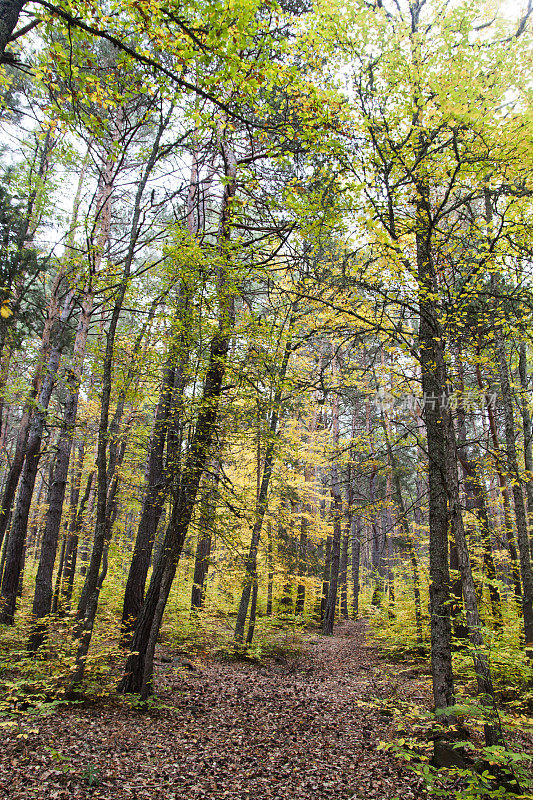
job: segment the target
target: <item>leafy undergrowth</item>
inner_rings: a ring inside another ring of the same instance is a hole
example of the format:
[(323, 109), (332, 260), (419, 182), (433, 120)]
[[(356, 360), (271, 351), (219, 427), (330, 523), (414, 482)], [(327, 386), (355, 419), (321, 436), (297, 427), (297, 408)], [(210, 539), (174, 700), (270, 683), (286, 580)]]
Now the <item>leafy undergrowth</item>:
[(306, 626), (302, 618), (294, 617), (286, 618), (258, 616), (252, 644), (236, 644), (233, 635), (234, 627), (218, 615), (201, 613), (192, 615), (187, 612), (164, 624), (160, 638), (160, 644), (167, 646), (175, 653), (191, 658), (198, 658), (202, 660), (247, 661), (258, 664), (273, 659), (284, 659), (297, 657), (301, 652)]
[(123, 701), (58, 708), (56, 714), (22, 722), (20, 730), (7, 731), (0, 759), (0, 791), (11, 800), (28, 800), (36, 798), (92, 798), (104, 800), (152, 800), (155, 796), (171, 800), (274, 798), (278, 800), (349, 800), (353, 798), (384, 800), (413, 800), (426, 796), (419, 778), (410, 774), (392, 754), (378, 750), (379, 741), (389, 742), (394, 731), (394, 720), (372, 704), (376, 697), (393, 699), (398, 691), (426, 694), (427, 688), (418, 677), (391, 681), (374, 648), (366, 643), (364, 622), (339, 625), (333, 638), (303, 631), (293, 640), (294, 632), (270, 632), (278, 641), (276, 654), (257, 663), (220, 660), (190, 654), (188, 659), (172, 650), (168, 639), (159, 647), (156, 668), (157, 696), (146, 713)]
[[(472, 650), (464, 640), (454, 642), (454, 666), (456, 705), (449, 710), (456, 721), (455, 725), (445, 727), (438, 724), (428, 704), (408, 702), (395, 703), (393, 707), (377, 700), (379, 706), (397, 720), (396, 737), (380, 746), (409, 764), (409, 768), (423, 780), (431, 796), (463, 800), (491, 798), (530, 798), (533, 794), (533, 707), (532, 702), (533, 670), (519, 644), (519, 633), (512, 617), (501, 630), (484, 629), (484, 639), (494, 681), (497, 721), (502, 733), (504, 745), (484, 747), (484, 726), (488, 722), (487, 707), (478, 695)], [(420, 674), (430, 675), (429, 657), (421, 658), (425, 651), (425, 643), (417, 641), (416, 628), (410, 610), (399, 611), (392, 617), (383, 609), (373, 609), (370, 616), (374, 636), (377, 641), (382, 658), (393, 663), (401, 662)]]
[[(30, 631), (29, 615), (21, 615), (15, 627), (2, 627), (0, 634), (0, 725), (5, 728), (20, 726), (22, 720), (50, 714), (59, 706), (67, 704), (65, 693), (75, 661), (75, 648), (72, 638), (72, 620), (67, 616), (50, 620), (49, 634), (44, 644), (36, 654), (29, 654), (26, 648)], [(105, 628), (107, 635), (100, 628), (94, 637), (94, 642), (86, 661), (86, 675), (82, 694), (87, 702), (108, 701), (115, 693), (119, 665), (123, 660), (123, 653), (118, 644), (118, 638), (108, 636), (118, 627), (114, 624)]]
[(494, 648), (494, 670), (500, 698), (515, 685), (521, 707), (506, 699), (500, 710), (507, 746), (487, 749), (482, 746), (483, 708), (473, 691), (469, 652), (463, 648), (456, 653), (457, 690), (456, 729), (440, 729), (431, 710), (431, 684), (428, 659), (421, 656), (414, 629), (396, 618), (373, 611), (370, 623), (380, 650), (364, 640), (368, 627), (364, 621), (337, 626), (334, 638), (323, 637), (318, 630), (305, 629), (299, 620), (259, 619), (253, 646), (234, 648), (231, 626), (213, 614), (167, 621), (156, 655), (156, 696), (147, 704), (116, 695), (115, 686), (124, 658), (114, 640), (99, 640), (88, 665), (84, 704), (65, 705), (63, 689), (73, 661), (67, 621), (54, 623), (54, 636), (38, 658), (29, 658), (23, 649), (28, 630), (22, 625), (2, 631), (3, 660), (0, 664), (0, 679), (4, 696), (0, 706), (6, 741), (0, 768), (0, 785), (8, 798), (27, 800), (49, 794), (53, 798), (168, 798), (264, 798), (382, 798), (386, 800), (432, 796), (462, 800), (531, 797), (529, 773), (533, 736), (530, 718), (521, 711), (527, 676), (525, 664)]

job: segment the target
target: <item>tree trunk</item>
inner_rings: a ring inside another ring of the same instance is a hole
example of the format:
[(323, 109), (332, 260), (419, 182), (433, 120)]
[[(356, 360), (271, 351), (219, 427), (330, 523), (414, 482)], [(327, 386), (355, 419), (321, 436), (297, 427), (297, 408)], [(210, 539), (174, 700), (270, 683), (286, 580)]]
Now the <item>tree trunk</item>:
[(55, 464), (49, 496), (49, 504), (36, 579), (32, 613), (35, 624), (30, 635), (29, 650), (34, 653), (43, 643), (47, 626), (39, 622), (51, 612), (53, 590), (52, 579), (60, 528), (77, 413), (80, 383), (82, 376), (85, 349), (93, 306), (93, 295), (90, 289), (83, 302), (74, 345), (72, 364), (68, 380), (68, 395), (66, 401), (62, 429), (57, 446)]
[(516, 522), (522, 589), (522, 605), (526, 652), (533, 659), (533, 576), (531, 568), (531, 557), (530, 544), (528, 536), (527, 520), (516, 448), (514, 420), (514, 415), (507, 360), (504, 342), (498, 329), (495, 336), (495, 341), (499, 365), (502, 403), (504, 412), (505, 434), (507, 461), (507, 466), (511, 480)]
[[(494, 452), (495, 466), (499, 488), (503, 504), (504, 518), (504, 527), (506, 542), (509, 553), (511, 565), (511, 574), (513, 585), (515, 602), (520, 616), (522, 612), (522, 590), (519, 561), (516, 547), (509, 494), (507, 483), (500, 464), (500, 447), (493, 408), (489, 398), (487, 396), (486, 401), (487, 416)], [(477, 381), (480, 392), (484, 391), (483, 381), (479, 361), (476, 365), (476, 373)], [(478, 347), (478, 356), (480, 349)]]
[[(329, 589), (331, 569), (332, 549), (332, 536), (328, 535), (326, 539), (324, 557), (324, 567), (322, 579), (320, 613), (321, 623), (324, 620), (326, 608)], [(322, 501), (324, 505), (325, 507), (325, 501)]]
[(356, 514), (352, 514), (350, 527), (351, 535), (351, 556), (352, 578), (353, 587), (352, 608), (352, 615), (354, 619), (358, 619), (359, 609), (359, 596), (360, 588), (359, 581), (360, 559), (360, 530), (361, 528), (359, 516)]
[(63, 579), (62, 598), (62, 604), (65, 610), (69, 610), (72, 598), (80, 531), (82, 527), (85, 508), (88, 504), (90, 494), (92, 489), (95, 473), (94, 469), (88, 475), (84, 494), (74, 516), (71, 521), (65, 557), (65, 563)]
[(97, 487), (97, 503), (95, 529), (92, 554), (78, 606), (75, 633), (78, 644), (75, 667), (72, 676), (69, 693), (75, 693), (75, 687), (83, 680), (86, 658), (89, 648), (98, 605), (100, 591), (98, 578), (102, 559), (107, 542), (109, 521), (108, 495), (109, 481), (107, 450), (110, 438), (109, 419), (112, 383), (114, 344), (117, 327), (128, 285), (135, 254), (141, 216), (141, 203), (148, 180), (157, 160), (162, 136), (168, 120), (162, 119), (159, 126), (147, 161), (137, 187), (134, 204), (127, 254), (124, 262), (122, 278), (117, 293), (108, 329), (103, 367), (102, 390), (96, 461)]
[(418, 181), (417, 218), (418, 228), (416, 235), (420, 317), (419, 335), (422, 383), (429, 463), (428, 467), (430, 492), (430, 599), (432, 650), (432, 672), (435, 707), (447, 716), (445, 709), (453, 704), (453, 678), (451, 660), (451, 636), (449, 612), (445, 605), (449, 599), (448, 530), (449, 524), (455, 542), (460, 570), (464, 603), (479, 690), (487, 709), (488, 719), (485, 727), (486, 745), (501, 743), (501, 733), (495, 708), (490, 669), (484, 649), (474, 584), (460, 505), (457, 450), (453, 421), (449, 408), (444, 333), (439, 322), (432, 296), (438, 287), (431, 249), (431, 214), (428, 184), (423, 181)]
[(436, 288), (434, 269), (432, 262), (429, 189), (422, 180), (418, 186), (416, 247), (418, 276), (419, 328), (419, 339), (422, 389), (424, 401), (423, 417), (426, 429), (429, 489), (429, 550), (431, 653), (433, 696), (436, 709), (442, 712), (454, 704), (454, 692), (451, 653), (450, 588), (448, 553), (448, 540), (449, 516), (446, 481), (444, 470), (446, 451), (445, 433), (440, 400), (446, 387), (446, 377), (440, 344), (442, 335), (432, 297)]
[[(340, 553), (342, 530), (342, 506), (341, 483), (339, 468), (337, 463), (339, 440), (339, 397), (335, 395), (332, 411), (332, 427), (333, 443), (335, 450), (331, 474), (331, 493), (333, 501), (333, 534), (331, 548), (331, 564), (327, 599), (322, 628), (324, 635), (332, 635), (334, 623), (339, 577)], [(336, 365), (333, 361), (333, 371), (336, 372)]]
[(527, 476), (525, 484), (526, 492), (529, 529), (529, 534), (531, 549), (531, 556), (533, 560), (533, 430), (531, 417), (528, 400), (529, 389), (528, 384), (527, 354), (525, 341), (521, 341), (519, 345), (519, 374), (522, 393), (521, 392), (520, 408), (522, 417), (524, 444), (524, 463)]
[(8, 472), (5, 484), (0, 511), (0, 546), (2, 545), (9, 522), (12, 507), (23, 466), (26, 453), (27, 443), (31, 419), (30, 407), (28, 405), (24, 410), (22, 418), (18, 430), (14, 456)]
[[(300, 539), (298, 545), (298, 559), (297, 557), (298, 573), (300, 578), (305, 574), (306, 566), (307, 537), (308, 521), (306, 515), (307, 507), (301, 517), (300, 524)], [(303, 615), (305, 606), (305, 584), (300, 580), (297, 587), (295, 609), (295, 615), (299, 616)]]
[(267, 601), (266, 612), (267, 616), (271, 617), (273, 612), (273, 584), (274, 580), (273, 561), (272, 534), (271, 523), (268, 521), (267, 529), (268, 533), (267, 554), (267, 568), (268, 572), (267, 579)]
[(226, 264), (229, 260), (229, 249), (232, 215), (232, 201), (235, 196), (237, 163), (234, 155), (224, 141), (222, 147), (225, 164), (226, 181), (220, 216), (218, 247), (221, 258), (218, 277), (219, 325), (218, 330), (212, 338), (201, 406), (197, 421), (181, 476), (181, 488), (175, 500), (170, 523), (166, 533), (162, 552), (154, 570), (141, 610), (138, 616), (124, 675), (119, 685), (119, 692), (141, 692), (145, 696), (152, 691), (153, 663), (155, 644), (178, 561), (192, 516), (200, 482), (214, 441), (222, 384), (235, 321), (234, 298), (235, 290), (230, 283)]
[(161, 555), (156, 564), (136, 625), (130, 646), (131, 652), (127, 659), (124, 676), (119, 685), (119, 691), (126, 693), (142, 692), (145, 696), (152, 691), (153, 656), (157, 636), (179, 558), (192, 516), (200, 481), (209, 455), (214, 438), (218, 407), (227, 354), (229, 350), (229, 333), (224, 330), (215, 335), (212, 341), (201, 409), (181, 477), (181, 489), (175, 499), (170, 522), (166, 532)]
[(41, 453), (41, 446), (47, 411), (57, 374), (63, 344), (61, 335), (71, 313), (74, 300), (74, 293), (71, 289), (65, 298), (54, 345), (51, 350), (47, 367), (42, 383), (28, 436), (25, 462), (21, 478), (17, 502), (7, 548), (5, 568), (1, 587), (0, 624), (14, 624), (16, 596), (23, 564), (23, 553), (27, 530), (29, 512)]
[(394, 491), (396, 504), (399, 512), (399, 520), (400, 526), (407, 544), (413, 579), (413, 589), (415, 612), (415, 618), (417, 634), (417, 645), (422, 645), (423, 641), (420, 581), (418, 562), (415, 548), (407, 517), (407, 512), (403, 494), (400, 475), (395, 457), (392, 448), (388, 429), (382, 415), (383, 426), (386, 442), (389, 463), (392, 471), (392, 487)]
[(126, 584), (122, 615), (122, 642), (126, 644), (142, 604), (146, 579), (149, 567), (155, 535), (165, 500), (168, 484), (164, 468), (164, 447), (167, 433), (175, 375), (174, 353), (168, 359), (164, 375), (149, 448), (148, 463), (146, 473), (146, 486), (133, 554)]
[(484, 489), (477, 470), (477, 465), (459, 452), (459, 458), (464, 474), (465, 489), (472, 499), (469, 503), (478, 520), (483, 549), (483, 561), (484, 571), (489, 583), (489, 594), (491, 602), (491, 606), (495, 627), (500, 629), (503, 625), (503, 620), (500, 594), (496, 582), (496, 572), (492, 550), (491, 537), (492, 529), (489, 518)]
[(350, 528), (348, 523), (342, 540), (342, 544), (340, 566), (340, 584), (341, 588), (340, 609), (340, 617), (345, 620), (349, 618), (347, 595), (347, 579), (348, 557), (349, 533)]
[(278, 385), (275, 392), (269, 427), (269, 440), (266, 448), (262, 479), (256, 505), (256, 520), (252, 530), (250, 546), (245, 568), (245, 574), (237, 616), (234, 634), (235, 642), (243, 642), (245, 622), (249, 604), (252, 585), (257, 579), (257, 552), (264, 518), (267, 508), (268, 492), (274, 464), (274, 449), (278, 423), (284, 383), (291, 353), (293, 349), (292, 334), (296, 311), (296, 300), (292, 305), (291, 314), (288, 325), (289, 337), (285, 346), (278, 381)]
[[(340, 555), (341, 535), (342, 503), (338, 479), (335, 474), (332, 479), (334, 484), (332, 488), (333, 504), (332, 503), (333, 517), (333, 535), (331, 541), (331, 556), (329, 582), (322, 629), (325, 635), (332, 635), (334, 622), (338, 586)], [(336, 466), (334, 469), (336, 473)]]
[(250, 610), (249, 625), (246, 640), (246, 645), (251, 645), (253, 638), (255, 628), (257, 605), (258, 581), (256, 580), (253, 585)]
[(445, 465), (450, 507), (451, 530), (456, 546), (460, 570), (465, 611), (469, 637), (472, 645), (474, 665), (478, 687), (482, 703), (485, 707), (487, 716), (485, 723), (485, 745), (491, 746), (504, 744), (499, 718), (495, 707), (494, 692), (490, 667), (483, 639), (475, 589), (460, 503), (457, 449), (452, 414), (447, 410), (444, 417), (446, 440), (446, 461)]
[(27, 0), (1, 0), (0, 5), (0, 63), (10, 63), (14, 61), (14, 57), (10, 52), (6, 52), (6, 48), (17, 25), (19, 17)]
[(372, 562), (374, 582), (374, 589), (371, 601), (372, 605), (378, 607), (382, 606), (385, 589), (386, 570), (385, 559), (387, 540), (384, 524), (378, 525), (377, 513), (375, 509), (376, 497), (375, 485), (376, 481), (376, 469), (373, 467), (369, 480), (369, 497), (371, 509), (369, 515), (372, 534), (371, 542), (372, 546)]
[(72, 465), (71, 474), (71, 488), (70, 493), (68, 526), (63, 538), (63, 543), (59, 567), (57, 571), (52, 602), (52, 612), (57, 613), (60, 607), (61, 590), (63, 583), (63, 578), (68, 560), (70, 556), (70, 533), (76, 513), (80, 497), (81, 484), (85, 449), (85, 442), (82, 440), (78, 446), (78, 456), (77, 463)]
[(199, 528), (194, 570), (193, 585), (191, 595), (191, 609), (199, 609), (203, 607), (205, 596), (205, 584), (209, 566), (212, 537), (216, 516), (216, 503), (221, 464), (217, 459), (213, 475), (208, 478), (205, 485), (199, 519)]

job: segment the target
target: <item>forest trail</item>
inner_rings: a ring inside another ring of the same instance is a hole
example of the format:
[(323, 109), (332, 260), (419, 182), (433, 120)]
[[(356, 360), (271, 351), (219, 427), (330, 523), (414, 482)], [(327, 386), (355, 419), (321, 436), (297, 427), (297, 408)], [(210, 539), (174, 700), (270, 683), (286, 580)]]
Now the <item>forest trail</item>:
[(427, 678), (405, 667), (383, 663), (371, 642), (364, 621), (339, 624), (331, 638), (308, 634), (301, 653), (292, 659), (273, 659), (265, 665), (228, 662), (187, 662), (179, 658), (169, 664), (160, 653), (156, 677), (161, 708), (143, 714), (121, 706), (70, 707), (31, 725), (39, 731), (17, 739), (14, 731), (7, 736), (1, 753), (0, 795), (10, 800), (76, 798), (106, 800), (257, 800), (264, 798), (287, 800), (409, 799), (424, 797), (413, 775), (403, 769), (390, 754), (376, 749), (380, 741), (387, 740), (396, 727), (386, 708), (364, 705), (376, 701), (393, 703), (396, 695), (431, 702)]

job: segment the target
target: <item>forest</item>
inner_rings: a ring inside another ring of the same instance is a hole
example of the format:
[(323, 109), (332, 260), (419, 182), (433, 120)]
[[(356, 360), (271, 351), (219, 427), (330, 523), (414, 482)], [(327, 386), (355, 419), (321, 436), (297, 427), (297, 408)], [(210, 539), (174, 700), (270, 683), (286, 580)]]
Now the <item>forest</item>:
[(0, 732), (0, 790), (5, 798), (315, 800), (531, 798), (533, 780), (533, 3), (446, 0), (0, 0)]

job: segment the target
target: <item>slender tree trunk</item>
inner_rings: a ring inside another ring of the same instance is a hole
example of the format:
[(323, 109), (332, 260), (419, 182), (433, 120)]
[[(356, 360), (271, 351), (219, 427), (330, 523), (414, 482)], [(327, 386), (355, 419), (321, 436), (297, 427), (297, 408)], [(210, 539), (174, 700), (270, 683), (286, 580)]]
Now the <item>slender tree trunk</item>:
[[(29, 650), (34, 653), (44, 641), (47, 626), (40, 621), (51, 612), (53, 594), (52, 579), (58, 541), (77, 414), (79, 393), (83, 370), (83, 365), (93, 306), (93, 297), (92, 276), (90, 276), (82, 304), (75, 338), (71, 365), (67, 382), (68, 390), (64, 414), (63, 427), (59, 438), (49, 496), (49, 502), (39, 564), (36, 579), (32, 612), (35, 622), (29, 641)], [(94, 252), (89, 255), (93, 259), (92, 269), (94, 273), (98, 273), (109, 234), (111, 215), (111, 196), (114, 178), (114, 161), (111, 157), (105, 164), (99, 188), (96, 212), (98, 231)]]
[(257, 554), (263, 521), (267, 508), (269, 487), (274, 465), (274, 449), (281, 404), (284, 383), (291, 353), (293, 348), (292, 339), (292, 331), (295, 319), (296, 303), (292, 304), (291, 314), (288, 326), (289, 336), (285, 346), (279, 374), (279, 382), (274, 396), (273, 405), (269, 426), (269, 440), (266, 448), (262, 479), (256, 506), (255, 523), (252, 530), (250, 546), (245, 568), (245, 576), (237, 616), (234, 636), (235, 642), (242, 642), (244, 637), (245, 622), (249, 605), (252, 586), (257, 579)]
[(89, 499), (93, 485), (95, 470), (92, 470), (87, 478), (85, 491), (78, 509), (74, 518), (71, 523), (65, 560), (65, 564), (63, 580), (62, 601), (65, 610), (69, 610), (72, 598), (80, 532), (82, 528), (85, 509), (89, 502)]
[(175, 375), (174, 352), (169, 358), (163, 379), (149, 450), (144, 499), (136, 537), (135, 545), (126, 585), (122, 615), (122, 641), (126, 644), (142, 604), (145, 584), (150, 562), (155, 535), (168, 488), (168, 481), (164, 467), (164, 447), (167, 434)]
[(531, 553), (527, 525), (527, 520), (516, 448), (514, 420), (514, 415), (505, 347), (501, 333), (497, 330), (495, 338), (499, 366), (502, 402), (504, 414), (507, 466), (511, 480), (516, 522), (522, 589), (522, 605), (526, 652), (533, 659), (533, 576), (531, 566)]
[(340, 611), (340, 616), (344, 619), (349, 619), (347, 595), (347, 579), (348, 557), (349, 535), (349, 523), (348, 523), (342, 539), (342, 544), (340, 566), (340, 584), (341, 588)]
[[(489, 582), (489, 591), (494, 622), (496, 627), (502, 627), (503, 621), (499, 591), (495, 583), (496, 579), (496, 573), (492, 551), (491, 538), (491, 530), (483, 486), (475, 462), (469, 458), (467, 442), (466, 425), (466, 414), (461, 400), (458, 405), (457, 414), (457, 452), (462, 468), (467, 510), (473, 512), (477, 518), (483, 549), (483, 560), (484, 572)], [(457, 345), (456, 360), (459, 379), (459, 395), (461, 399), (464, 395), (464, 382), (462, 358), (460, 345)]]
[(531, 557), (533, 560), (533, 430), (530, 409), (529, 411), (528, 395), (530, 391), (528, 384), (529, 379), (528, 375), (527, 354), (525, 341), (521, 341), (519, 347), (519, 374), (521, 387), (522, 391), (520, 401), (520, 407), (522, 418), (524, 445), (524, 463), (527, 474), (525, 485), (526, 492), (530, 542), (531, 548)]
[(255, 628), (257, 605), (258, 583), (257, 578), (253, 585), (251, 600), (249, 623), (246, 640), (246, 645), (251, 645), (253, 638)]
[[(526, 654), (533, 660), (533, 575), (531, 567), (531, 545), (528, 535), (527, 518), (518, 463), (515, 435), (513, 401), (510, 384), (506, 350), (503, 332), (500, 306), (494, 296), (493, 307), (494, 315), (493, 331), (495, 348), (499, 371), (499, 376), (504, 417), (504, 423), (507, 463), (507, 467), (512, 486), (517, 534), (522, 591), (522, 606)], [(492, 201), (489, 189), (485, 187), (484, 198), (487, 239), (489, 246), (494, 227)], [(497, 275), (493, 270), (490, 274), (490, 284), (494, 295), (497, 293), (499, 280)], [(489, 414), (492, 410), (489, 403)]]
[[(338, 455), (335, 451), (331, 475), (331, 489), (333, 512), (333, 533), (331, 549), (331, 565), (328, 592), (322, 628), (324, 635), (332, 635), (334, 623), (339, 577), (340, 553), (342, 530), (342, 506), (341, 483), (339, 467), (336, 461)], [(339, 441), (339, 402), (337, 394), (334, 399), (332, 411), (332, 427), (333, 443), (336, 451), (338, 451)], [(334, 373), (337, 367), (333, 362)]]
[[(494, 412), (490, 398), (486, 398), (486, 404), (487, 416), (494, 454), (496, 473), (503, 506), (504, 518), (504, 531), (511, 564), (511, 576), (513, 584), (515, 602), (520, 616), (522, 612), (522, 590), (519, 561), (516, 547), (509, 494), (505, 476), (502, 471), (500, 460), (500, 446)], [(476, 368), (477, 381), (480, 392), (484, 391), (483, 381), (478, 361)], [(478, 347), (478, 357), (480, 352)]]
[[(330, 573), (327, 597), (322, 629), (325, 635), (332, 635), (334, 622), (338, 585), (339, 573), (340, 555), (341, 535), (342, 503), (338, 479), (335, 474), (332, 479), (334, 484), (332, 488), (333, 504), (332, 503), (333, 517), (333, 535), (331, 541), (331, 554)], [(336, 466), (334, 470), (336, 473)]]
[(221, 261), (218, 278), (219, 320), (218, 330), (212, 338), (202, 400), (196, 426), (181, 475), (181, 488), (175, 500), (170, 523), (165, 536), (162, 553), (156, 565), (140, 612), (138, 616), (124, 675), (118, 689), (123, 692), (140, 692), (145, 697), (152, 691), (153, 659), (157, 637), (178, 561), (192, 516), (200, 482), (214, 441), (222, 385), (235, 319), (234, 300), (235, 290), (230, 283), (227, 266), (230, 260), (229, 254), (232, 213), (232, 201), (235, 196), (237, 161), (230, 148), (223, 141), (222, 148), (225, 163), (226, 181), (220, 217), (218, 244)]
[(66, 488), (71, 453), (78, 407), (79, 389), (82, 375), (85, 350), (93, 304), (92, 290), (88, 291), (83, 303), (74, 346), (73, 359), (68, 381), (68, 395), (66, 400), (62, 431), (58, 442), (55, 463), (49, 497), (49, 504), (36, 579), (32, 613), (35, 623), (34, 627), (30, 635), (29, 650), (34, 653), (43, 643), (46, 631), (46, 625), (39, 622), (51, 612), (53, 591), (52, 580)]
[(501, 727), (495, 705), (491, 672), (482, 634), (475, 589), (460, 503), (457, 450), (453, 420), (448, 409), (444, 417), (446, 440), (446, 477), (450, 504), (451, 530), (457, 550), (468, 633), (472, 646), (474, 665), (481, 701), (486, 706), (485, 741), (487, 746), (502, 745), (503, 741)]
[(271, 522), (268, 522), (267, 529), (268, 533), (267, 548), (267, 568), (268, 572), (267, 579), (267, 603), (266, 612), (267, 616), (271, 617), (273, 612), (273, 584), (274, 580), (273, 561), (272, 534)]
[(460, 571), (459, 560), (456, 544), (454, 539), (450, 537), (449, 546), (449, 563), (451, 583), (450, 588), (450, 611), (454, 636), (453, 646), (460, 649), (466, 646), (468, 639), (468, 630), (465, 619), (464, 612), (462, 583)]
[(58, 567), (55, 579), (51, 604), (51, 613), (56, 614), (58, 610), (60, 591), (61, 585), (65, 562), (65, 557), (67, 545), (67, 537), (65, 534), (62, 538), (59, 559)]
[(360, 519), (357, 514), (352, 514), (350, 530), (351, 532), (351, 556), (352, 578), (353, 587), (352, 608), (352, 617), (357, 620), (359, 613), (359, 600), (360, 586), (359, 582), (360, 560), (360, 547), (361, 541), (360, 536), (361, 528)]
[(108, 329), (103, 367), (101, 407), (99, 425), (96, 463), (97, 471), (97, 503), (95, 529), (92, 554), (78, 606), (75, 637), (78, 641), (75, 669), (73, 671), (69, 693), (74, 693), (77, 685), (82, 681), (85, 669), (85, 661), (89, 648), (98, 605), (100, 590), (99, 574), (104, 551), (108, 543), (109, 527), (108, 489), (111, 478), (107, 456), (107, 452), (110, 441), (109, 419), (112, 383), (114, 344), (117, 327), (128, 285), (134, 258), (139, 230), (142, 200), (149, 177), (157, 161), (162, 136), (168, 121), (162, 119), (157, 131), (151, 150), (138, 185), (134, 203), (128, 248), (124, 264), (122, 278), (116, 297)]
[(436, 709), (441, 711), (455, 704), (451, 654), (450, 588), (448, 553), (448, 531), (450, 519), (444, 466), (446, 462), (446, 441), (440, 399), (447, 384), (441, 349), (442, 336), (431, 294), (436, 290), (434, 268), (431, 255), (430, 210), (429, 189), (423, 180), (418, 186), (416, 249), (417, 253), (419, 319), (419, 337), (422, 389), (424, 400), (423, 416), (426, 429), (428, 464), (429, 494), (429, 549), (431, 652), (433, 695)]
[(202, 405), (181, 478), (181, 489), (174, 501), (171, 519), (166, 532), (161, 554), (155, 566), (143, 604), (138, 616), (130, 647), (131, 651), (126, 662), (125, 672), (118, 689), (123, 692), (141, 692), (144, 696), (152, 691), (153, 655), (157, 636), (177, 565), (189, 526), (200, 482), (213, 442), (217, 417), (217, 402), (220, 396), (226, 356), (229, 349), (229, 335), (222, 332), (212, 340), (209, 364), (205, 382)]
[(422, 619), (420, 584), (420, 579), (418, 563), (412, 535), (409, 526), (406, 507), (403, 494), (400, 475), (390, 440), (389, 431), (383, 418), (383, 428), (385, 434), (388, 458), (392, 471), (392, 481), (396, 504), (399, 511), (399, 521), (401, 529), (407, 545), (412, 572), (413, 580), (413, 589), (415, 612), (415, 618), (417, 634), (417, 644), (420, 646), (423, 642)]
[(11, 532), (9, 536), (4, 573), (1, 586), (0, 623), (12, 625), (14, 621), (16, 596), (23, 565), (23, 553), (27, 530), (29, 512), (41, 453), (41, 446), (47, 411), (56, 377), (63, 343), (61, 334), (69, 319), (73, 306), (74, 292), (70, 290), (64, 302), (55, 343), (51, 350), (46, 373), (43, 378), (42, 383), (28, 436), (26, 455)]
[[(39, 391), (43, 367), (50, 357), (50, 348), (53, 338), (61, 341), (62, 332), (66, 323), (70, 310), (65, 319), (60, 319), (60, 290), (65, 278), (65, 269), (73, 247), (75, 236), (82, 190), (88, 158), (86, 156), (79, 177), (65, 249), (66, 253), (53, 281), (47, 315), (42, 334), (40, 352), (34, 374), (30, 395), (25, 407), (19, 428), (14, 457), (6, 481), (0, 509), (0, 546), (4, 537), (23, 466), (28, 444), (28, 437), (32, 420), (32, 410)], [(71, 291), (67, 296), (67, 302), (74, 299)], [(29, 230), (31, 212), (29, 210), (28, 225)], [(65, 317), (65, 305), (62, 312)]]
[(295, 609), (295, 615), (299, 616), (303, 615), (305, 606), (305, 585), (300, 578), (305, 574), (306, 568), (307, 537), (308, 521), (306, 514), (307, 509), (304, 509), (300, 522), (300, 539), (298, 545), (298, 557), (297, 561), (298, 567), (298, 572), (300, 579), (297, 587)]
[(459, 458), (464, 474), (465, 489), (472, 497), (470, 504), (479, 522), (479, 527), (483, 549), (483, 561), (484, 571), (489, 583), (489, 593), (494, 624), (498, 628), (502, 628), (503, 622), (500, 593), (496, 583), (496, 572), (492, 550), (491, 537), (492, 529), (489, 518), (484, 489), (477, 470), (477, 465), (459, 452)]
[(193, 583), (191, 595), (191, 609), (202, 609), (205, 597), (205, 584), (209, 566), (212, 538), (216, 515), (216, 502), (221, 465), (220, 460), (216, 461), (213, 475), (206, 481), (199, 519), (199, 529), (195, 560)]
[(44, 475), (44, 468), (41, 468), (39, 476), (39, 481), (37, 490), (35, 494), (35, 499), (33, 503), (33, 511), (31, 517), (31, 522), (27, 538), (27, 546), (28, 550), (32, 550), (32, 558), (33, 562), (37, 561), (39, 549), (39, 541), (40, 505), (42, 500), (45, 482)]
[(15, 453), (6, 478), (0, 511), (0, 547), (2, 543), (9, 523), (11, 511), (24, 461), (26, 453), (28, 435), (30, 426), (31, 418), (30, 406), (27, 406), (24, 410), (22, 418), (19, 426), (15, 448)]
[[(333, 537), (329, 534), (326, 538), (324, 557), (324, 567), (322, 579), (320, 614), (321, 622), (324, 621), (329, 590), (331, 570), (332, 552), (332, 545)], [(322, 501), (324, 505), (325, 507), (325, 501)]]
[(69, 519), (67, 529), (64, 536), (60, 563), (56, 577), (52, 602), (52, 612), (57, 613), (60, 606), (61, 591), (63, 583), (63, 578), (71, 551), (71, 538), (70, 534), (75, 518), (80, 497), (81, 484), (85, 449), (85, 443), (82, 439), (78, 446), (78, 456), (77, 463), (72, 465), (71, 472), (71, 485), (69, 507)]
[(373, 467), (369, 480), (370, 520), (372, 552), (372, 562), (374, 581), (374, 590), (372, 595), (371, 604), (377, 607), (382, 607), (385, 588), (386, 571), (385, 562), (385, 557), (387, 541), (386, 534), (383, 524), (378, 525), (377, 511), (375, 510), (376, 496), (375, 486), (376, 482), (376, 469)]

